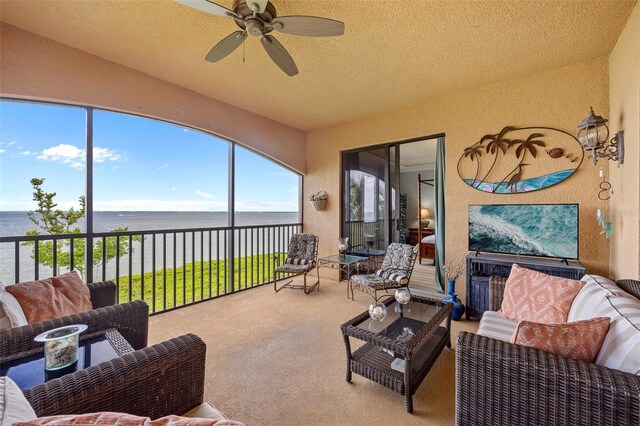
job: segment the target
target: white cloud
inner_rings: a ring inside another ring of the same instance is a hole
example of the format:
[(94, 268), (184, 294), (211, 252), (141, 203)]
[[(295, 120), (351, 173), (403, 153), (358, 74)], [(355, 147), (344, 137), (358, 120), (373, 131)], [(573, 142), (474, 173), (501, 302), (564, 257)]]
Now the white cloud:
[(16, 154), (18, 155), (24, 156), (35, 155), (35, 153), (27, 150), (23, 151)]
[(18, 142), (16, 141), (9, 141), (11, 142), (7, 142), (6, 145), (9, 146), (15, 145)]
[(173, 192), (177, 191), (176, 190), (176, 187), (172, 187), (171, 190)]
[(37, 158), (41, 160), (60, 161), (66, 163), (71, 163), (75, 160), (83, 157), (84, 153), (84, 150), (72, 145), (68, 144), (59, 144), (59, 145), (52, 147), (44, 149), (40, 155)]
[(93, 152), (93, 156), (94, 162), (99, 163), (107, 161), (116, 161), (120, 158), (120, 154), (115, 150), (111, 150), (107, 148), (99, 147), (94, 147)]
[(198, 189), (194, 190), (194, 192), (198, 195), (204, 198), (215, 198), (217, 197), (213, 194), (202, 191)]
[(170, 166), (167, 164), (162, 164), (161, 166), (157, 167), (157, 170), (162, 170), (167, 168)]
[[(86, 150), (69, 144), (60, 144), (56, 146), (44, 149), (37, 157), (39, 160), (60, 162), (64, 164), (68, 164), (71, 167), (79, 170), (84, 168), (84, 159), (86, 155)], [(99, 163), (110, 161), (116, 161), (122, 157), (117, 150), (113, 150), (101, 147), (94, 147), (93, 152), (93, 156), (94, 162)]]
[(4, 149), (0, 149), (0, 154), (1, 154), (7, 151)]

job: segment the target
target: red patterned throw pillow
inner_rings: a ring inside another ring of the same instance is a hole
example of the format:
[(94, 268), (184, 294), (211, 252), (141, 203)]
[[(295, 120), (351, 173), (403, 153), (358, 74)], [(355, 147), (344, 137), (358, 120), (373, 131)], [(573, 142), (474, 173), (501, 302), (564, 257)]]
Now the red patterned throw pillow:
[(521, 321), (514, 332), (511, 342), (520, 345), (530, 347), (566, 357), (591, 363), (597, 356), (609, 328), (610, 321), (609, 317), (599, 317), (591, 319), (561, 324), (544, 324), (525, 321)]
[(37, 281), (25, 282), (6, 286), (5, 290), (14, 296), (18, 301), (29, 324), (31, 324), (92, 310), (89, 289), (75, 270), (62, 275)]
[(531, 321), (549, 324), (565, 323), (573, 301), (584, 284), (580, 281), (553, 276), (521, 267), (514, 263), (511, 272), (505, 285), (504, 298), (499, 313), (509, 318), (520, 321)]

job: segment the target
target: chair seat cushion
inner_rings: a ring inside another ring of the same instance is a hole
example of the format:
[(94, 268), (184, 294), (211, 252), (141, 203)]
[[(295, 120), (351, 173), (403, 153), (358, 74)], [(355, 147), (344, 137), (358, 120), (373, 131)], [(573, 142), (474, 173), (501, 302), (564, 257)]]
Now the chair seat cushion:
[(218, 410), (208, 402), (204, 402), (184, 414), (184, 417), (197, 418), (203, 418), (217, 420), (226, 420), (227, 418), (223, 413)]
[(406, 276), (404, 280), (398, 281), (386, 279), (376, 274), (367, 274), (365, 275), (355, 275), (351, 277), (351, 281), (357, 285), (370, 288), (376, 290), (380, 290), (392, 288), (399, 287), (407, 283)]
[(312, 269), (312, 265), (310, 264), (303, 264), (299, 265), (289, 264), (284, 264), (276, 268), (276, 272), (289, 273), (303, 273), (308, 272)]
[(36, 419), (37, 415), (15, 382), (6, 376), (0, 377), (0, 425), (12, 425), (15, 423), (30, 421)]
[(512, 320), (496, 312), (490, 311), (485, 311), (481, 319), (477, 333), (477, 334), (488, 337), (507, 342), (510, 342), (519, 321)]
[(375, 274), (389, 281), (394, 281), (400, 284), (405, 284), (408, 280), (405, 274), (400, 271), (388, 270), (379, 269)]

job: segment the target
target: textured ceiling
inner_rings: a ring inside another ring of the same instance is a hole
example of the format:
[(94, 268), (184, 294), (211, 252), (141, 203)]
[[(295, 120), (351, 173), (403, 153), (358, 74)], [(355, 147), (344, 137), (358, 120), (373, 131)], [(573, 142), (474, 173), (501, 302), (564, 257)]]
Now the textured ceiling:
[[(448, 93), (609, 54), (636, 1), (455, 1), (361, 0), (341, 1), (319, 0), (273, 0), (279, 15), (317, 15), (345, 21), (345, 36), (320, 38), (276, 34), (298, 64), (300, 75), (289, 78), (271, 62), (257, 39), (250, 37), (245, 44), (246, 62), (242, 61), (242, 47), (217, 64), (206, 63), (203, 58), (213, 45), (237, 28), (233, 21), (209, 15), (171, 1), (107, 0), (82, 1), (78, 0), (23, 1), (1, 0), (0, 19), (10, 24), (301, 129), (308, 130), (351, 120), (424, 101)], [(219, 4), (230, 8), (233, 0), (219, 0)]]

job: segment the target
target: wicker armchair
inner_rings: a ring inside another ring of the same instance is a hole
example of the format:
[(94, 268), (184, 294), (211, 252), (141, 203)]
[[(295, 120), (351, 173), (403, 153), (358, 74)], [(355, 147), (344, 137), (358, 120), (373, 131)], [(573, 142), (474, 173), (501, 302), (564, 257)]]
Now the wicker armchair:
[(188, 334), (143, 349), (62, 377), (24, 391), (25, 396), (39, 417), (66, 414), (80, 414), (104, 411), (123, 412), (134, 415), (147, 416), (153, 419), (173, 414), (181, 415), (203, 403), (206, 345), (198, 336)]
[(635, 297), (640, 299), (640, 281), (636, 280), (626, 279), (621, 280), (617, 280), (616, 285), (628, 293)]
[(0, 330), (0, 356), (4, 357), (14, 353), (28, 351), (41, 346), (41, 344), (34, 341), (34, 337), (43, 332), (58, 327), (79, 323), (88, 325), (88, 333), (114, 328), (127, 340), (134, 349), (140, 349), (147, 346), (148, 336), (148, 305), (143, 301), (135, 301), (117, 305), (116, 285), (112, 282), (101, 282), (99, 283), (88, 284), (93, 310), (56, 319), (9, 329)]
[(482, 336), (462, 331), (458, 336), (456, 351), (456, 425), (471, 425), (475, 426), (492, 425), (611, 425), (640, 425), (640, 377), (619, 371)]
[[(283, 265), (278, 266), (275, 271), (274, 290), (277, 292), (284, 288), (301, 289), (308, 295), (316, 286), (319, 292), (319, 273), (316, 268), (317, 279), (313, 285), (307, 286), (307, 274), (313, 270), (317, 266), (318, 248), (318, 237), (312, 234), (304, 233), (299, 233), (291, 236), (289, 246), (288, 254)], [(297, 285), (293, 284), (291, 279), (278, 287), (278, 281), (283, 277), (293, 277), (299, 275), (304, 275), (303, 285)]]
[(378, 296), (379, 291), (387, 294), (390, 289), (405, 288), (409, 291), (409, 284), (413, 269), (418, 253), (419, 245), (413, 246), (405, 244), (395, 243), (391, 243), (388, 248), (380, 269), (373, 274), (359, 275), (355, 275), (350, 278), (349, 285), (351, 292), (351, 297), (354, 301), (354, 288), (358, 289), (372, 296), (376, 302), (385, 294)]

